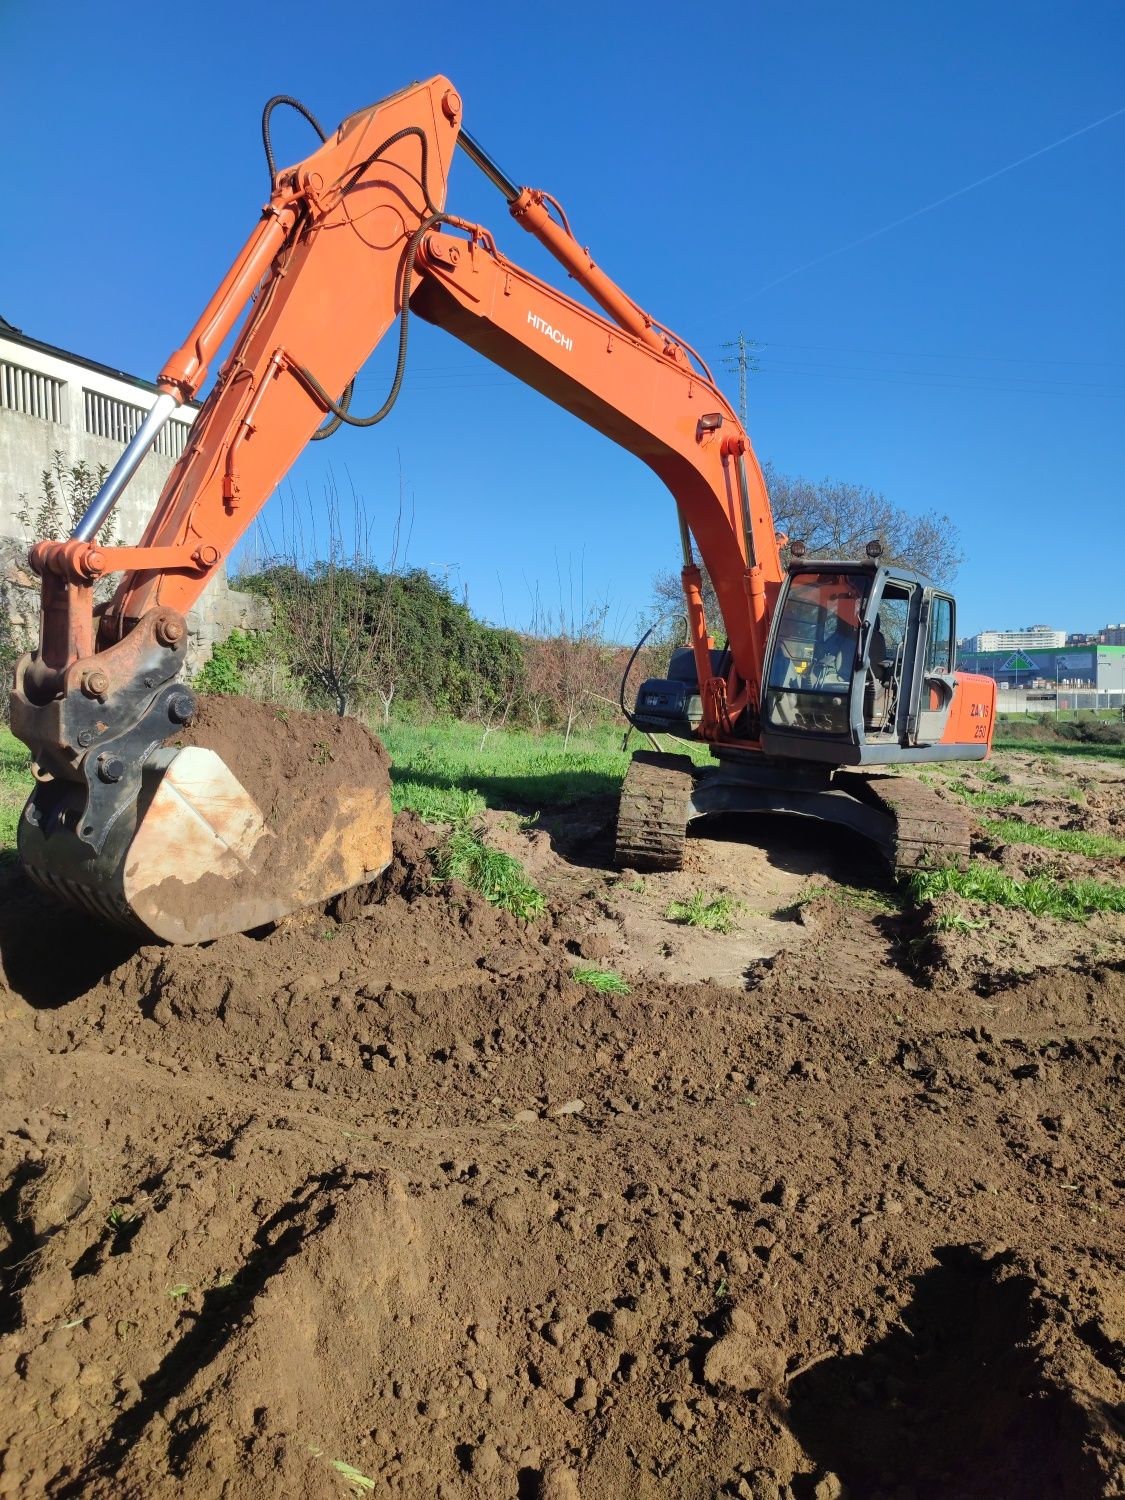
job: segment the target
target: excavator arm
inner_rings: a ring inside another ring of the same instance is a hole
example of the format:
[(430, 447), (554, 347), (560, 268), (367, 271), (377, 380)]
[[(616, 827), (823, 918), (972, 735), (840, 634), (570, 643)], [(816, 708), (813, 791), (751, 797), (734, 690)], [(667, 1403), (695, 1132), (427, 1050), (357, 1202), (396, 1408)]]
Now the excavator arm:
[[(351, 117), (306, 160), (276, 173), (262, 218), (188, 338), (160, 372), (157, 403), (69, 542), (38, 542), (30, 556), (43, 584), (40, 647), (20, 661), (12, 701), (12, 727), (31, 746), (40, 781), (21, 822), (20, 853), (36, 878), (74, 900), (173, 940), (195, 940), (259, 924), (292, 905), (283, 886), (260, 879), (266, 850), (275, 869), (286, 860), (249, 795), (221, 760), (163, 748), (196, 707), (179, 680), (186, 646), (185, 615), (306, 444), (344, 422), (370, 426), (389, 410), (402, 378), (410, 313), (441, 327), (643, 460), (663, 480), (677, 504), (684, 555), (683, 579), (703, 708), (702, 735), (718, 739), (741, 714), (744, 740), (754, 741), (768, 623), (782, 574), (766, 491), (746, 434), (701, 360), (640, 308), (594, 263), (549, 195), (514, 185), (461, 127), (461, 100), (447, 79), (436, 76)], [(137, 546), (99, 546), (96, 532), (171, 411), (198, 392), (249, 302), (250, 309)], [(587, 306), (528, 273), (502, 254), (490, 232), (444, 211), (451, 163), (457, 141), (503, 192), (514, 220), (538, 239), (598, 306)], [(399, 362), (390, 396), (378, 414), (358, 419), (348, 408), (354, 375), (399, 319)], [(370, 876), (379, 863), (364, 856), (353, 796), (348, 807), (350, 859), (322, 840), (323, 877), (301, 882), (303, 900), (334, 893)], [(715, 585), (729, 641), (730, 669), (714, 675), (693, 539)], [(168, 907), (168, 871), (184, 889), (183, 851), (189, 849), (211, 895), (191, 904), (191, 921)], [(118, 571), (124, 575), (111, 602), (95, 616), (94, 583)], [(389, 854), (389, 811), (381, 810), (369, 828), (370, 844)]]
[[(180, 397), (194, 395), (243, 301), (268, 266), (253, 314), (226, 365), (139, 545), (220, 559), (232, 547), (331, 409), (326, 393), (343, 391), (408, 302), (409, 310), (456, 336), (646, 462), (669, 488), (716, 586), (738, 678), (756, 700), (770, 602), (782, 573), (766, 491), (748, 439), (702, 362), (638, 308), (591, 260), (548, 195), (511, 184), (460, 126), (460, 100), (441, 77), (355, 117), (305, 163), (280, 174), (263, 220), (188, 339), (160, 373), (160, 388)], [(601, 314), (543, 282), (501, 254), (490, 231), (441, 212), (453, 142), (458, 139), (504, 193), (515, 221), (534, 235), (604, 310)], [(165, 567), (128, 573), (101, 628), (103, 643), (120, 636), (151, 609), (164, 606), (184, 613), (206, 585), (205, 569)]]
[[(347, 826), (348, 838), (321, 840), (316, 855), (284, 850), (247, 791), (213, 752), (166, 748), (195, 711), (194, 697), (180, 682), (186, 647), (185, 614), (308, 442), (345, 422), (371, 426), (390, 409), (402, 378), (410, 313), (443, 328), (641, 458), (666, 484), (677, 504), (685, 562), (683, 578), (704, 709), (701, 733), (716, 738), (743, 712), (753, 734), (770, 609), (782, 577), (768, 499), (746, 435), (700, 359), (645, 313), (596, 266), (549, 195), (513, 185), (461, 127), (462, 102), (447, 79), (436, 76), (353, 116), (302, 163), (274, 173), (271, 196), (256, 227), (188, 338), (161, 370), (156, 405), (69, 541), (36, 543), (30, 559), (43, 584), (39, 648), (19, 663), (12, 699), (12, 726), (32, 749), (39, 784), (20, 822), (20, 851), (32, 876), (73, 901), (171, 940), (195, 941), (269, 921), (297, 902), (275, 872), (312, 861), (298, 885), (301, 902), (333, 894), (371, 876), (389, 858), (389, 807), (361, 812), (362, 789), (324, 816), (324, 828)], [(535, 277), (501, 254), (490, 232), (444, 211), (452, 157), (458, 141), (504, 194), (515, 221), (539, 239), (598, 306), (592, 309)], [(100, 546), (97, 532), (165, 421), (200, 389), (249, 303), (249, 311), (137, 546)], [(348, 410), (353, 377), (398, 319), (399, 359), (391, 394), (378, 414), (359, 419)], [(714, 676), (693, 539), (715, 585), (729, 638), (731, 666), (724, 677)], [(124, 575), (110, 603), (95, 613), (94, 584), (113, 572)]]

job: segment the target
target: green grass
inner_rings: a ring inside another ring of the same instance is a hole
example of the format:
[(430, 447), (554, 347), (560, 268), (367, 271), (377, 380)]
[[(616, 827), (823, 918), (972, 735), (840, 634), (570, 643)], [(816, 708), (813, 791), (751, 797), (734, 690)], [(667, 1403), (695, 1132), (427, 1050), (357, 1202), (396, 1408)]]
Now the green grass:
[(30, 770), (30, 756), (25, 746), (6, 728), (0, 728), (0, 863), (14, 856), (17, 826), (21, 809), (33, 786)]
[(938, 931), (954, 931), (965, 933), (987, 929), (990, 924), (987, 918), (977, 921), (971, 920), (957, 913), (946, 912), (939, 915), (935, 924)]
[(604, 993), (624, 995), (630, 993), (630, 987), (622, 977), (613, 971), (590, 966), (578, 966), (571, 973), (575, 981), (591, 988), (600, 993)]
[(807, 887), (796, 900), (775, 909), (771, 913), (775, 918), (792, 920), (796, 918), (803, 907), (823, 896), (839, 906), (872, 914), (897, 914), (901, 912), (903, 903), (900, 895), (894, 890), (883, 890), (867, 887), (838, 885), (828, 886), (813, 884)]
[(1022, 880), (1008, 875), (997, 867), (977, 862), (964, 871), (949, 867), (930, 871), (917, 871), (910, 876), (907, 883), (914, 900), (919, 903), (932, 900), (947, 892), (952, 892), (974, 903), (1024, 910), (1033, 915), (1054, 917), (1063, 920), (1080, 921), (1097, 912), (1125, 912), (1125, 886), (1093, 880), (1058, 881), (1044, 877), (1034, 877)]
[(392, 781), (392, 805), (394, 811), (411, 810), (426, 822), (459, 824), (468, 822), (484, 810), (486, 805), (483, 797), (472, 788), (436, 786), (406, 778)]
[(470, 829), (462, 825), (453, 830), (446, 841), (434, 854), (435, 868), (440, 879), (456, 879), (479, 892), (491, 903), (525, 920), (538, 916), (545, 907), (544, 896), (528, 880), (521, 864), (510, 855), (489, 847)]
[(1125, 744), (1060, 741), (1006, 737), (993, 740), (993, 749), (1003, 751), (1018, 751), (1054, 757), (1070, 757), (1125, 760)]
[(1003, 788), (994, 786), (978, 790), (972, 789), (966, 782), (959, 780), (950, 780), (946, 784), (950, 791), (969, 806), (997, 808), (1024, 804), (1030, 800), (1030, 794), (1013, 788)]
[(688, 902), (672, 901), (666, 909), (665, 915), (670, 921), (728, 935), (734, 928), (736, 915), (742, 908), (742, 903), (727, 895), (710, 896), (701, 891), (695, 891)]
[[(444, 804), (423, 802), (426, 792), (473, 792), (490, 808), (535, 808), (568, 804), (585, 798), (617, 795), (634, 751), (648, 743), (634, 736), (627, 751), (621, 750), (622, 730), (612, 724), (573, 733), (567, 748), (562, 734), (502, 729), (489, 734), (482, 749), (480, 727), (446, 719), (427, 725), (400, 723), (374, 727), (391, 754), (397, 806), (412, 806), (427, 818), (419, 803), (440, 810)], [(673, 747), (702, 761), (709, 759), (706, 747), (677, 744)], [(436, 821), (451, 821), (445, 812)]]
[(990, 835), (1009, 843), (1030, 845), (1095, 857), (1125, 857), (1125, 841), (1111, 836), (1090, 834), (1082, 831), (1062, 830), (1045, 828), (1012, 819), (990, 820), (985, 826)]

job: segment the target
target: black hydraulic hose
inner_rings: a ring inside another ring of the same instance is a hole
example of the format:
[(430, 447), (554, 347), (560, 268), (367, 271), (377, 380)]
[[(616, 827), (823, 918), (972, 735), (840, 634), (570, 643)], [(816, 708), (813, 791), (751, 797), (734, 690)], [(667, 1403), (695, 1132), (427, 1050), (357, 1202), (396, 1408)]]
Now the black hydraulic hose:
[(619, 697), (619, 703), (623, 715), (633, 728), (640, 729), (635, 717), (625, 706), (625, 692), (629, 675), (640, 652), (659, 622), (654, 622), (639, 640), (634, 649), (625, 668), (620, 682)]
[(432, 215), (440, 213), (433, 201), (428, 186), (428, 160), (429, 142), (425, 132), (418, 126), (411, 125), (401, 129), (388, 138), (363, 161), (351, 170), (349, 181), (342, 191), (346, 194), (354, 188), (360, 176), (388, 149), (399, 141), (410, 136), (417, 136), (421, 145), (421, 175), (419, 180), (428, 212)]
[[(343, 415), (333, 415), (331, 419), (316, 431), (312, 435), (311, 441), (322, 440), (331, 436), (339, 429), (345, 419)], [(345, 413), (349, 410), (355, 384), (354, 377), (344, 389), (339, 404)]]
[(351, 170), (350, 179), (343, 189), (344, 196), (354, 189), (363, 173), (393, 145), (410, 136), (417, 136), (421, 144), (421, 175), (419, 181), (429, 214), (412, 235), (403, 264), (399, 342), (395, 373), (386, 399), (375, 413), (363, 418), (351, 416), (349, 408), (354, 388), (354, 376), (345, 389), (339, 402), (334, 401), (313, 374), (306, 367), (298, 367), (300, 375), (331, 414), (331, 419), (312, 436), (315, 441), (330, 437), (343, 424), (360, 428), (372, 427), (389, 415), (399, 395), (405, 371), (409, 325), (409, 298), (416, 255), (422, 236), (445, 217), (433, 202), (428, 181), (428, 137), (419, 126), (407, 126), (387, 138), (366, 159)]
[(291, 107), (303, 116), (316, 132), (323, 143), (327, 140), (327, 134), (315, 116), (302, 102), (291, 96), (278, 95), (271, 98), (264, 107), (262, 118), (262, 137), (272, 188), (276, 172), (275, 160), (273, 155), (270, 123), (273, 110), (280, 105)]
[[(360, 428), (371, 427), (386, 418), (397, 400), (404, 375), (407, 351), (409, 324), (409, 299), (415, 259), (421, 238), (436, 223), (444, 221), (445, 215), (435, 212), (422, 222), (412, 236), (404, 261), (398, 354), (395, 372), (388, 395), (379, 409), (368, 417), (353, 417), (348, 410), (351, 382), (340, 403), (335, 402), (312, 373), (306, 367), (296, 366), (303, 381), (307, 383), (337, 422)], [(328, 436), (335, 428), (329, 422), (320, 431), (319, 436)]]

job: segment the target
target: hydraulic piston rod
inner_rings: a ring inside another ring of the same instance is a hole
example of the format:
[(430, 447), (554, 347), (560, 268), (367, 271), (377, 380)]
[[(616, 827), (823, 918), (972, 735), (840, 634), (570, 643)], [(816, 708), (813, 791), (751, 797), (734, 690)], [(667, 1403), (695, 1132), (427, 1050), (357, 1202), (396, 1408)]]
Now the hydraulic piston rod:
[(180, 403), (176, 397), (167, 393), (158, 394), (152, 407), (73, 532), (72, 539), (82, 541), (93, 540), (163, 427)]
[(502, 170), (467, 130), (461, 128), (457, 143), (466, 154), (511, 203), (519, 196), (521, 189)]

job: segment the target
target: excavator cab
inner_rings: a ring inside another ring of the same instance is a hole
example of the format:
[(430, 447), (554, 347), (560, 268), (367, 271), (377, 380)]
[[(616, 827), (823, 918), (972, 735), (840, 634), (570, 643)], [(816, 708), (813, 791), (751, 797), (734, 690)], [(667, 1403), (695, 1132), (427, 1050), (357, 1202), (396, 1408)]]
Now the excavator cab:
[(980, 759), (988, 753), (995, 689), (991, 680), (955, 673), (955, 600), (920, 574), (871, 559), (865, 563), (795, 559), (783, 584), (768, 642), (761, 707), (761, 744), (767, 755), (849, 766), (955, 758)]
[[(687, 826), (703, 818), (782, 813), (834, 825), (873, 844), (896, 872), (967, 858), (971, 828), (962, 810), (934, 801), (929, 789), (916, 779), (877, 774), (880, 766), (947, 759), (983, 759), (989, 752), (997, 691), (991, 679), (955, 671), (956, 612), (953, 598), (920, 574), (870, 557), (856, 561), (793, 559), (781, 584), (766, 645), (758, 715), (748, 709), (711, 743), (712, 765), (697, 766), (687, 756), (643, 751), (635, 754), (623, 788), (615, 851), (620, 868), (673, 869), (681, 867)], [(649, 679), (640, 687), (633, 722), (640, 729), (698, 740), (704, 706), (691, 649), (674, 652), (667, 679)], [(711, 652), (712, 679), (728, 680), (730, 651)]]

